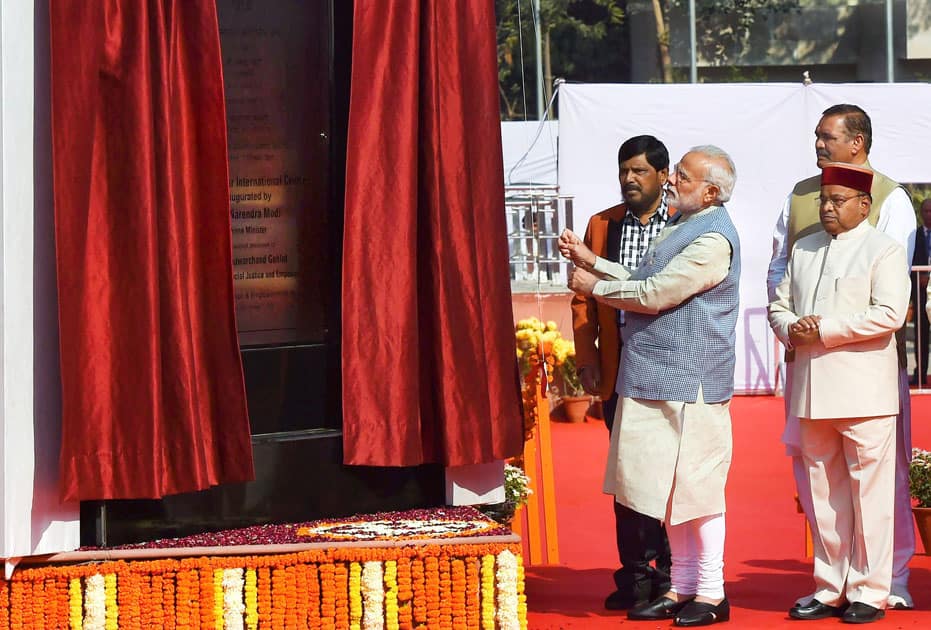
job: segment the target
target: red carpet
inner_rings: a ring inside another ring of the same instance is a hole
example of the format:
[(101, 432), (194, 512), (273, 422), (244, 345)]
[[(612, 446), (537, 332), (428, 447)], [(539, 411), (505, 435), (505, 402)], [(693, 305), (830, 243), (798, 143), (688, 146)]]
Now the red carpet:
[[(725, 564), (726, 590), (732, 606), (731, 621), (721, 628), (789, 628), (799, 629), (838, 628), (838, 619), (804, 622), (789, 620), (786, 612), (797, 597), (812, 591), (811, 561), (805, 558), (803, 517), (796, 512), (790, 463), (779, 440), (783, 422), (783, 400), (771, 397), (738, 397), (733, 400), (734, 454), (727, 490), (728, 512)], [(527, 568), (529, 627), (533, 629), (630, 627), (647, 629), (672, 627), (670, 622), (630, 622), (623, 613), (603, 610), (603, 599), (613, 588), (612, 573), (617, 565), (610, 497), (600, 493), (608, 433), (600, 421), (581, 424), (553, 423), (553, 441), (561, 566)], [(910, 589), (918, 609), (911, 611), (891, 611), (874, 627), (893, 628), (931, 628), (931, 555), (916, 555), (912, 562)], [(931, 396), (913, 396), (913, 445), (931, 449)]]

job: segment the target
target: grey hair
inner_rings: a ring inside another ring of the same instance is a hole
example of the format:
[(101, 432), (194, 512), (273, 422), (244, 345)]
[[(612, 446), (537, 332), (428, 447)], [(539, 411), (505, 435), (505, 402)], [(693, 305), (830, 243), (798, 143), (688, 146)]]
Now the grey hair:
[(689, 152), (699, 153), (714, 159), (707, 166), (707, 171), (704, 179), (719, 188), (717, 201), (721, 203), (729, 201), (736, 182), (736, 168), (732, 159), (723, 149), (713, 145), (701, 145), (690, 148)]

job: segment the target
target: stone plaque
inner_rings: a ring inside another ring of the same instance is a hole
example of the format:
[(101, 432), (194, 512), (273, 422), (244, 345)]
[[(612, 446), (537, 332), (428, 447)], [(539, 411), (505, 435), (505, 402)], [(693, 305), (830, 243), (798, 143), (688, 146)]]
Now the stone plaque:
[(327, 21), (326, 3), (289, 0), (222, 0), (218, 2), (228, 125), (230, 206), (233, 250), (233, 274), (239, 335), (242, 346), (312, 343), (324, 339), (325, 297), (318, 288), (328, 267), (326, 221), (329, 111), (328, 44), (320, 41), (319, 21)]

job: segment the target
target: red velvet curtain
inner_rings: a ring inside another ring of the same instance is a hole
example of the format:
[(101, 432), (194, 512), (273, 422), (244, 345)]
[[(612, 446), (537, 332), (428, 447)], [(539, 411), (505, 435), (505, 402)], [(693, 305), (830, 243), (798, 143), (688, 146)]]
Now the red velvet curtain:
[(216, 8), (213, 2), (178, 0), (50, 0), (53, 162), (63, 405), (61, 485), (63, 499), (153, 498), (253, 478), (252, 450), (234, 315), (224, 99)]
[(344, 461), (349, 464), (406, 466), (432, 462), (457, 465), (486, 462), (519, 454), (523, 444), (504, 213), (503, 173), (498, 104), (494, 1), (449, 2), (445, 0), (355, 0), (344, 236), (342, 315)]

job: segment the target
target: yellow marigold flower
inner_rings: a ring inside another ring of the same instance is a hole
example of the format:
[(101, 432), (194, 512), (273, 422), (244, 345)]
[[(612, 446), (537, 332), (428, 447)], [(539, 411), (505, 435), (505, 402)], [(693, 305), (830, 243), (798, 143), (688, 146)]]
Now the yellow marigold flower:
[(546, 330), (549, 331), (557, 331), (558, 327), (556, 322), (552, 320), (548, 320), (546, 323)]

